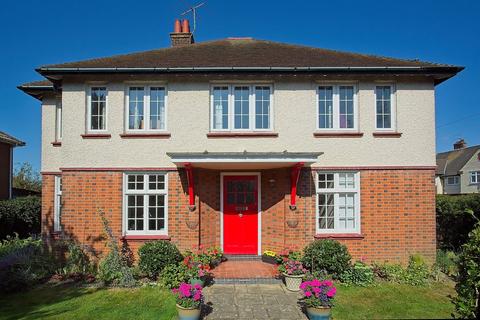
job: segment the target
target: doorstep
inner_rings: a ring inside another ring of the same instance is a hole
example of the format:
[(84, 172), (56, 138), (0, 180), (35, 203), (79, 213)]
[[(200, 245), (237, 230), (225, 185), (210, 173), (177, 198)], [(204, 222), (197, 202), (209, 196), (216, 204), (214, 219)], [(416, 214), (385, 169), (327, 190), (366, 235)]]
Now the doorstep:
[(222, 263), (211, 271), (212, 272), (216, 283), (229, 284), (272, 284), (280, 282), (278, 275), (277, 266), (263, 262), (257, 258), (254, 260), (228, 260)]

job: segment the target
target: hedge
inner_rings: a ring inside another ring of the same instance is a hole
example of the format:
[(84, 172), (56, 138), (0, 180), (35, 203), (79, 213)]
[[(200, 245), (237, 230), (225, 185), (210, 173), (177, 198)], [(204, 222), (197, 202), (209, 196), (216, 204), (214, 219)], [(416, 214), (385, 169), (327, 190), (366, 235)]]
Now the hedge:
[(472, 212), (475, 216), (480, 218), (480, 194), (470, 194), (468, 195), (449, 196), (447, 195), (437, 195), (436, 203), (437, 235), (437, 244), (440, 249), (458, 251), (462, 245), (467, 242), (469, 232), (472, 231), (476, 221), (472, 215)]
[(40, 233), (41, 217), (41, 198), (37, 196), (29, 196), (25, 197), (22, 197), (9, 200), (0, 200), (0, 239), (5, 239), (7, 235), (12, 235), (16, 233), (21, 237), (26, 237), (32, 234), (36, 234)]

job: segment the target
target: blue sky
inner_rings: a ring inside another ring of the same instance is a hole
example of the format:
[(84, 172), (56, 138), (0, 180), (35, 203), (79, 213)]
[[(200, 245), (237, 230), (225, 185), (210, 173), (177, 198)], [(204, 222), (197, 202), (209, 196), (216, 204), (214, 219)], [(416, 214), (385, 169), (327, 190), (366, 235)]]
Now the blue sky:
[[(436, 93), (437, 151), (449, 150), (455, 139), (462, 137), (471, 145), (480, 144), (478, 121), (480, 114), (479, 98), (475, 96), (480, 84), (480, 1), (473, 0), (439, 1), (416, 0), (412, 1), (313, 1), (248, 1), (207, 0), (206, 5), (199, 10), (196, 42), (235, 36), (242, 36), (356, 52), (460, 65), (467, 67), (458, 76), (438, 86)], [(41, 78), (33, 69), (44, 64), (57, 63), (145, 50), (169, 46), (169, 33), (172, 29), (174, 19), (194, 1), (187, 0), (126, 1), (102, 0), (47, 0), (39, 1), (22, 1), (4, 1), (0, 13), (0, 65), (3, 74), (0, 78), (1, 102), (0, 130), (5, 131), (27, 142), (26, 147), (16, 149), (15, 162), (29, 161), (35, 168), (40, 169), (40, 102), (18, 91), (16, 85)]]

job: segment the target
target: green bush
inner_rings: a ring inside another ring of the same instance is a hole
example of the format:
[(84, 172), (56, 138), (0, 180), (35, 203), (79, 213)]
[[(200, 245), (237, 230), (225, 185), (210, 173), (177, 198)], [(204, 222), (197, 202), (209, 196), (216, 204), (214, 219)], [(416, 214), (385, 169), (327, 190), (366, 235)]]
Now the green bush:
[(37, 196), (29, 196), (25, 197), (21, 197), (9, 200), (0, 200), (0, 239), (5, 239), (8, 234), (12, 236), (16, 233), (21, 237), (27, 237), (31, 235), (40, 233), (41, 209), (41, 198)]
[(439, 269), (440, 271), (449, 276), (453, 276), (457, 274), (457, 264), (458, 258), (454, 251), (447, 251), (439, 249), (440, 250), (437, 250), (436, 258), (435, 267)]
[(109, 248), (108, 254), (100, 261), (98, 271), (98, 278), (106, 284), (108, 285), (124, 287), (132, 287), (136, 285), (136, 282), (134, 278), (132, 269), (128, 265), (128, 259), (121, 251), (110, 227), (109, 222), (103, 211), (99, 212), (101, 218), (104, 230), (107, 236), (107, 245)]
[(89, 257), (81, 245), (73, 241), (68, 241), (65, 243), (66, 247), (66, 258), (63, 267), (60, 272), (66, 275), (77, 274), (91, 274), (95, 273), (95, 265), (91, 262)]
[(164, 286), (171, 289), (176, 288), (183, 282), (188, 283), (193, 279), (199, 279), (198, 273), (199, 271), (198, 267), (190, 267), (182, 263), (180, 264), (170, 264), (165, 267), (161, 272), (159, 276), (160, 283)]
[(367, 265), (363, 262), (357, 261), (352, 267), (348, 269), (340, 276), (340, 280), (344, 283), (349, 285), (366, 286), (372, 285), (374, 282), (374, 274), (372, 266)]
[(381, 279), (386, 281), (398, 283), (409, 284), (415, 286), (422, 286), (426, 284), (432, 276), (432, 273), (428, 265), (420, 255), (412, 255), (409, 260), (408, 266), (405, 268), (399, 264), (390, 264), (386, 263), (382, 264), (374, 264), (373, 269), (375, 275)]
[(41, 240), (36, 240), (31, 238), (21, 239), (17, 235), (14, 237), (7, 237), (7, 239), (0, 242), (0, 292), (10, 292), (24, 290), (28, 288), (53, 274), (57, 264), (53, 257), (46, 249)]
[(475, 224), (475, 220), (472, 213), (480, 217), (480, 194), (471, 194), (469, 195), (450, 196), (446, 195), (437, 195), (436, 202), (437, 240), (439, 249), (458, 251), (462, 245), (467, 241), (469, 232), (472, 230)]
[(302, 260), (304, 266), (308, 268), (312, 272), (318, 272), (323, 271), (335, 278), (337, 278), (350, 268), (351, 257), (346, 247), (346, 246), (335, 240), (316, 240), (307, 246), (304, 250), (304, 254)]
[(139, 266), (142, 272), (144, 272), (152, 279), (156, 279), (158, 276), (166, 266), (178, 264), (183, 258), (176, 246), (172, 243), (168, 241), (163, 241), (159, 241), (147, 242), (143, 246), (139, 248), (138, 252), (139, 258)]
[(474, 229), (470, 232), (468, 241), (462, 246), (458, 261), (458, 275), (456, 288), (457, 296), (454, 301), (456, 311), (461, 318), (470, 318), (472, 319), (480, 317), (480, 222), (477, 222)]

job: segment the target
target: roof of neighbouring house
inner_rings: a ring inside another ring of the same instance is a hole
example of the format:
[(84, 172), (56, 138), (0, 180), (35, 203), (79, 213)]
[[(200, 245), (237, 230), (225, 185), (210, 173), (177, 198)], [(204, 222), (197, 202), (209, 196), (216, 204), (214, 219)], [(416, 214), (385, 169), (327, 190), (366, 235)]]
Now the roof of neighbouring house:
[(453, 175), (458, 175), (460, 170), (464, 167), (467, 162), (480, 150), (480, 145), (478, 145), (469, 147), (450, 151), (437, 154), (436, 159), (437, 164), (436, 175), (444, 175), (448, 176)]
[(4, 132), (0, 131), (0, 142), (8, 144), (15, 146), (25, 146), (25, 142), (22, 141)]

